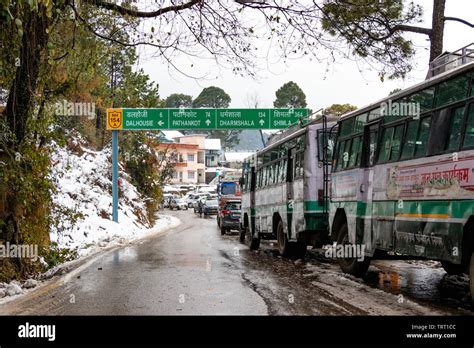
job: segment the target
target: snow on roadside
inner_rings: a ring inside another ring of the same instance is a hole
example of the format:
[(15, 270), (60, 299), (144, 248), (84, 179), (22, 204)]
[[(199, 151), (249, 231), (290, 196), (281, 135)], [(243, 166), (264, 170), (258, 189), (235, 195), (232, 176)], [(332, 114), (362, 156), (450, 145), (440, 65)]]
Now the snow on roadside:
[[(87, 148), (86, 143), (78, 133), (68, 140), (67, 146), (61, 147), (53, 141), (51, 145), (51, 168), (50, 177), (57, 191), (51, 197), (56, 208), (52, 215), (52, 221), (57, 222), (51, 226), (50, 233), (51, 242), (56, 242), (59, 248), (66, 248), (76, 251), (79, 259), (95, 254), (106, 248), (121, 245), (155, 234), (161, 233), (171, 228), (178, 226), (181, 222), (177, 217), (157, 214), (155, 223), (152, 227), (146, 216), (146, 210), (145, 199), (129, 181), (129, 176), (120, 167), (119, 223), (115, 223), (110, 219), (112, 211), (111, 184), (111, 146), (105, 148), (101, 151), (93, 151)], [(39, 284), (31, 278), (24, 282), (13, 281), (9, 284), (0, 283), (0, 304), (27, 292)], [(47, 279), (54, 275), (66, 273), (71, 265), (78, 260), (74, 260), (56, 266), (39, 276), (39, 279)]]
[[(77, 250), (79, 256), (87, 255), (93, 247), (101, 247), (126, 240), (131, 240), (144, 236), (151, 227), (146, 217), (146, 208), (144, 198), (130, 182), (128, 177), (122, 169), (120, 173), (119, 225), (110, 220), (112, 209), (111, 186), (111, 148), (107, 147), (101, 151), (93, 151), (87, 148), (80, 136), (74, 136), (65, 148), (53, 143), (51, 160), (53, 164), (50, 175), (57, 191), (52, 197), (54, 203), (58, 208), (53, 216), (53, 221), (60, 222), (51, 227), (50, 236), (52, 242), (56, 242), (60, 248), (67, 248)], [(157, 227), (174, 225), (177, 223), (170, 217), (160, 217), (157, 222)], [(78, 215), (76, 222), (64, 217), (63, 211), (68, 211)]]

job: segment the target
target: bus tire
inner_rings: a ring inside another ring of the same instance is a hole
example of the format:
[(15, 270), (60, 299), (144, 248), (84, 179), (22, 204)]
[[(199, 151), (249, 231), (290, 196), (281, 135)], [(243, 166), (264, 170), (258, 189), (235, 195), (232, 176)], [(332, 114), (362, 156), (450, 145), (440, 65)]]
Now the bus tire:
[(240, 229), (239, 234), (239, 242), (243, 244), (244, 242), (245, 244), (245, 229), (241, 228), (243, 229)]
[(254, 238), (250, 231), (250, 229), (248, 225), (245, 230), (245, 239), (246, 243), (249, 247), (250, 250), (258, 250), (260, 245), (260, 239), (258, 238)]
[(280, 220), (277, 226), (277, 233), (278, 248), (280, 253), (282, 257), (286, 257), (290, 256), (290, 245), (287, 237), (285, 233), (284, 234), (283, 224), (281, 220)]
[[(364, 261), (358, 261), (357, 258), (352, 258), (338, 259), (339, 266), (344, 273), (347, 273), (357, 277), (361, 277), (365, 275), (370, 265), (370, 258), (364, 257)], [(348, 244), (348, 227), (346, 222), (345, 224), (341, 226), (338, 233), (337, 244), (342, 245)]]
[(284, 232), (283, 226), (283, 222), (280, 220), (277, 227), (277, 235), (278, 245), (279, 251), (282, 257), (287, 257), (304, 258), (307, 249), (306, 244), (299, 242), (289, 242), (287, 236)]

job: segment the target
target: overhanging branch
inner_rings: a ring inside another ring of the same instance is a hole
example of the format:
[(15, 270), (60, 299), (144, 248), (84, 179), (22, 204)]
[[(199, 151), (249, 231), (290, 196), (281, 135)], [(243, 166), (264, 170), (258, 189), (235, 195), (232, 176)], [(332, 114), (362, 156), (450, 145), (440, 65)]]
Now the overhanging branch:
[(410, 32), (428, 35), (429, 37), (432, 33), (432, 29), (431, 28), (427, 28), (419, 27), (408, 25), (396, 25), (393, 29), (393, 31), (401, 31)]
[(464, 24), (472, 28), (474, 28), (474, 24), (471, 23), (464, 20), (460, 18), (454, 17), (444, 17), (444, 21), (456, 21)]
[(171, 12), (177, 12), (191, 7), (201, 2), (203, 0), (191, 0), (185, 3), (178, 5), (174, 5), (162, 8), (158, 10), (149, 12), (130, 9), (113, 3), (101, 0), (85, 0), (84, 2), (94, 6), (108, 10), (115, 11), (123, 15), (127, 15), (132, 17), (143, 18), (150, 18), (157, 17), (166, 13)]

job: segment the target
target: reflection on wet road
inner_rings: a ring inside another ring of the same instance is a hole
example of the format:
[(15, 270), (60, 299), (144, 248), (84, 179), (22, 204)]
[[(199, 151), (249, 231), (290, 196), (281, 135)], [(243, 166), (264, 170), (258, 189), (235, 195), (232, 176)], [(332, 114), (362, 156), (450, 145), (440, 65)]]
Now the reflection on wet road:
[(0, 307), (0, 314), (47, 314), (70, 315), (80, 314), (136, 315), (140, 314), (173, 315), (356, 315), (372, 314), (385, 315), (472, 314), (470, 310), (462, 308), (462, 299), (448, 300), (440, 289), (445, 277), (443, 270), (434, 264), (380, 261), (374, 262), (367, 277), (363, 280), (342, 274), (335, 263), (321, 257), (317, 251), (310, 251), (305, 260), (288, 260), (280, 257), (274, 244), (267, 242), (262, 242), (260, 251), (249, 251), (247, 247), (239, 243), (237, 233), (221, 236), (214, 217), (201, 218), (189, 210), (171, 213), (182, 220), (181, 225), (163, 235), (148, 238), (101, 255), (75, 271), (18, 300)]

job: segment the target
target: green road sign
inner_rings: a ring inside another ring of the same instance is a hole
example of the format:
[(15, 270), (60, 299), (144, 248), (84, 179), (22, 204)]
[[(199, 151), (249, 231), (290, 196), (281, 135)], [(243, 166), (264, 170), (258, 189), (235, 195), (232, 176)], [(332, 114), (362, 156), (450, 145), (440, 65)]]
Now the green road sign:
[(308, 109), (192, 109), (157, 109), (131, 109), (126, 108), (122, 109), (107, 109), (107, 115), (108, 119), (107, 124), (107, 128), (111, 130), (142, 130), (165, 129), (279, 129), (286, 128), (290, 125), (298, 122), (301, 118), (306, 119), (309, 113)]

